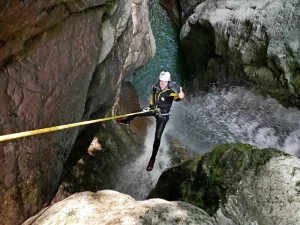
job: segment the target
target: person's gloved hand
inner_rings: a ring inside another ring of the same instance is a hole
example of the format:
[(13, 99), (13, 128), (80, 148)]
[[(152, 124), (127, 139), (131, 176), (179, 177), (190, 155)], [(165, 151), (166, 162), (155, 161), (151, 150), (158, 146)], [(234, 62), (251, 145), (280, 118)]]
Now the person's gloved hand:
[(150, 110), (153, 110), (155, 108), (154, 105), (149, 105)]
[(144, 112), (148, 112), (150, 109), (150, 107), (145, 107), (147, 108), (143, 108), (142, 111)]

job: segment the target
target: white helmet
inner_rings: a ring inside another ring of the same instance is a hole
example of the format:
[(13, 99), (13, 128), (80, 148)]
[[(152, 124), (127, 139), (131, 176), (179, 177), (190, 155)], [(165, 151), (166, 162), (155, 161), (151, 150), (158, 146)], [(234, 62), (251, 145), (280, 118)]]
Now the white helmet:
[(166, 81), (170, 81), (171, 77), (170, 73), (168, 72), (162, 71), (159, 76), (159, 80)]

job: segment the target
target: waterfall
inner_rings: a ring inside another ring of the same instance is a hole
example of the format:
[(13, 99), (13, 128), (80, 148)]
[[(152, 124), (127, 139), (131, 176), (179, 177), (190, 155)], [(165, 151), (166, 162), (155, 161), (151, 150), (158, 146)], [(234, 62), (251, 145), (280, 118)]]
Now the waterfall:
[(173, 113), (175, 117), (181, 119), (174, 119), (171, 123), (172, 129), (169, 129), (169, 133), (177, 138), (191, 150), (198, 154), (205, 153), (214, 146), (219, 144), (236, 142), (253, 144), (259, 148), (276, 148), (292, 155), (299, 156), (300, 152), (300, 111), (295, 108), (285, 108), (272, 98), (260, 96), (242, 87), (233, 87), (229, 89), (218, 90), (192, 98), (188, 101), (184, 101), (176, 107), (174, 107)]
[[(300, 111), (295, 108), (285, 108), (272, 98), (261, 96), (241, 87), (233, 87), (229, 89), (216, 90), (206, 94), (200, 93), (194, 97), (190, 96), (178, 103), (174, 103), (172, 107), (172, 113), (174, 117), (169, 120), (164, 133), (154, 169), (150, 173), (145, 170), (152, 151), (155, 130), (155, 121), (149, 128), (145, 143), (144, 154), (126, 167), (119, 177), (120, 182), (116, 189), (139, 200), (145, 198), (158, 179), (163, 170), (170, 165), (170, 159), (166, 137), (168, 133), (178, 140), (192, 152), (196, 154), (203, 154), (216, 145), (236, 142), (253, 144), (259, 148), (275, 148), (295, 156), (300, 156)], [(164, 10), (159, 7), (158, 0), (149, 2), (150, 18), (151, 25), (157, 46), (157, 52), (155, 57), (135, 74), (133, 83), (140, 100), (142, 107), (148, 106), (148, 98), (151, 92), (152, 85), (157, 81), (159, 73), (163, 70), (171, 72), (172, 76), (172, 81), (176, 86), (180, 86), (181, 79), (186, 73), (183, 56), (180, 52), (178, 34)]]
[(147, 130), (147, 135), (145, 139), (143, 154), (133, 162), (124, 167), (123, 171), (119, 174), (118, 179), (119, 180), (118, 184), (115, 188), (115, 190), (128, 194), (137, 200), (144, 200), (149, 192), (155, 185), (160, 175), (170, 164), (170, 158), (168, 153), (168, 149), (169, 150), (165, 134), (162, 138), (160, 148), (156, 157), (156, 161), (153, 170), (150, 172), (146, 171), (146, 167), (151, 156), (154, 138), (155, 130), (155, 122), (153, 119), (152, 122), (149, 126)]

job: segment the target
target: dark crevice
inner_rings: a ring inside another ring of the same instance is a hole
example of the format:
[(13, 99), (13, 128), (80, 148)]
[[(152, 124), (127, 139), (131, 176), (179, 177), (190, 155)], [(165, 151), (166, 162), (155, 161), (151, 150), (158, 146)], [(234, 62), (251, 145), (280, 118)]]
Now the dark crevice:
[(15, 62), (15, 57), (16, 56), (12, 55), (10, 56), (9, 56), (5, 59), (1, 62), (3, 63), (0, 62), (0, 66), (3, 68), (7, 67), (14, 62)]
[[(75, 165), (82, 156), (87, 150), (96, 134), (99, 130), (101, 126), (101, 123), (95, 123), (85, 127), (79, 134), (75, 142), (68, 158), (65, 164), (64, 165), (64, 169), (67, 170)], [(101, 108), (96, 112), (91, 115), (89, 119), (90, 120), (96, 119), (104, 117), (106, 113), (109, 109), (109, 107), (105, 108)]]
[(97, 65), (93, 73), (89, 86), (87, 95), (87, 99), (85, 105), (84, 113), (83, 114), (84, 116), (88, 114), (88, 113), (91, 109), (93, 102), (93, 100), (92, 93), (96, 91), (94, 90), (98, 88), (99, 87), (95, 84), (99, 84), (100, 82), (99, 69), (100, 71), (100, 65)]
[[(72, 168), (76, 165), (81, 158), (86, 154), (89, 147), (95, 136), (98, 132), (102, 126), (101, 123), (94, 123), (83, 128), (80, 132), (76, 140), (64, 165), (63, 171), (59, 182), (53, 196), (52, 196), (51, 200), (53, 199), (58, 191), (59, 188), (62, 183), (66, 178), (67, 177), (71, 176), (71, 172)], [(107, 106), (104, 106), (90, 116), (89, 120), (97, 119), (100, 118), (104, 117), (106, 113), (111, 107)]]

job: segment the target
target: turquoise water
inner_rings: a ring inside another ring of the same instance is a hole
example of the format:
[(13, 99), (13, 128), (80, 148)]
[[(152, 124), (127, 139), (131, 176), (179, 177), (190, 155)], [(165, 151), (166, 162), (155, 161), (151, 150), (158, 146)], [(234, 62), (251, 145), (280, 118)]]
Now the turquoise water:
[(187, 74), (187, 68), (183, 53), (180, 47), (179, 33), (180, 31), (173, 21), (169, 18), (166, 11), (159, 5), (158, 0), (154, 0), (149, 2), (149, 17), (152, 30), (155, 39), (156, 45), (156, 53), (154, 58), (150, 60), (147, 64), (136, 72), (133, 80), (133, 84), (141, 103), (142, 107), (147, 105), (152, 86), (156, 82), (161, 71), (168, 71), (171, 73), (172, 83), (176, 91), (180, 85), (182, 86), (185, 82), (185, 78)]

